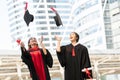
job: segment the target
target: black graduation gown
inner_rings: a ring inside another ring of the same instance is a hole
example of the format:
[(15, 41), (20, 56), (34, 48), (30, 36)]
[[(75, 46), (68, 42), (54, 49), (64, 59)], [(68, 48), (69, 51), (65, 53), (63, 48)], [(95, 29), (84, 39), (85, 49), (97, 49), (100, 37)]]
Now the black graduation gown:
[[(65, 46), (61, 46), (61, 52), (57, 52), (57, 56), (60, 63), (63, 68), (64, 66), (65, 71), (64, 69), (65, 73), (64, 71), (65, 77), (64, 75), (65, 79), (66, 80), (80, 80), (89, 79), (89, 78), (84, 71), (83, 73), (82, 70), (83, 68), (87, 68), (91, 67), (89, 56), (88, 51), (86, 47), (80, 44), (77, 44), (75, 47), (71, 44)], [(75, 52), (75, 56), (72, 56), (72, 48), (74, 48)], [(92, 78), (92, 71), (90, 71), (91, 75), (90, 75)]]
[[(32, 58), (29, 51), (28, 51), (24, 48), (21, 47), (21, 51), (22, 53), (21, 57), (23, 62), (27, 65), (30, 72), (30, 74), (32, 78), (32, 80), (39, 80), (36, 72), (35, 69), (34, 65), (32, 61)], [(42, 54), (43, 62), (45, 71), (44, 69), (46, 77), (46, 80), (51, 80), (48, 68), (47, 66), (49, 66), (51, 68), (53, 64), (53, 59), (49, 51), (47, 49), (47, 55), (44, 55), (43, 51), (41, 48), (40, 50)]]

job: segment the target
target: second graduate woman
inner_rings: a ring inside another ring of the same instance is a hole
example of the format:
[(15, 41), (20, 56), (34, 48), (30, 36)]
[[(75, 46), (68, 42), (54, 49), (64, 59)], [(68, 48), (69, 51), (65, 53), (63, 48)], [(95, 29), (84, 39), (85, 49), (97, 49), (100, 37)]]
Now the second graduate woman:
[(42, 44), (43, 38), (44, 37), (41, 37), (41, 41), (39, 41), (40, 44), (42, 48), (40, 48), (38, 47), (38, 43), (36, 39), (37, 38), (31, 37), (28, 41), (28, 49), (27, 51), (23, 42), (20, 43), (21, 47), (21, 51), (22, 53), (21, 57), (23, 62), (27, 65), (30, 72), (30, 74), (32, 78), (32, 80), (51, 80), (48, 68), (48, 66), (51, 68), (53, 64), (53, 59), (49, 51), (45, 48), (43, 42)]
[(79, 39), (79, 35), (75, 32), (72, 32), (70, 35), (70, 39), (71, 43), (67, 45), (62, 46), (60, 45), (61, 41), (61, 38), (57, 36), (55, 36), (55, 37), (57, 41), (57, 49), (56, 47), (57, 55), (58, 59), (62, 67), (64, 67), (64, 72), (65, 70), (64, 74), (64, 78), (66, 78), (63, 80), (80, 80), (91, 79), (92, 77), (92, 71), (88, 71), (91, 73), (87, 74), (84, 72), (82, 72), (82, 69), (86, 69), (91, 67), (89, 56), (88, 51), (86, 47), (79, 43), (78, 44)]

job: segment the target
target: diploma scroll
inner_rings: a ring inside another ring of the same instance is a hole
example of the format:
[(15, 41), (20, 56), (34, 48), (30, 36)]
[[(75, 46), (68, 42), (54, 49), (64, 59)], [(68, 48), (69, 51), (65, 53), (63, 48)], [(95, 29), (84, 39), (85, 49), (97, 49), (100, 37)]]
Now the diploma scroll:
[(92, 70), (94, 68), (91, 67), (89, 68), (85, 69), (87, 68), (82, 69), (82, 72), (86, 72), (86, 70)]

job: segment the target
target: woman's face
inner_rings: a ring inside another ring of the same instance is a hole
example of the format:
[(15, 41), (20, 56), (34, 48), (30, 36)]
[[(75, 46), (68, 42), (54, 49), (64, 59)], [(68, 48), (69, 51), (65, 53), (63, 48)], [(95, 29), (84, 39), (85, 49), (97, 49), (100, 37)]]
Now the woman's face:
[(36, 38), (31, 38), (29, 44), (29, 45), (33, 46), (31, 45), (37, 45), (38, 44)]
[(73, 31), (70, 35), (70, 41), (72, 42), (76, 42), (77, 38), (74, 32)]

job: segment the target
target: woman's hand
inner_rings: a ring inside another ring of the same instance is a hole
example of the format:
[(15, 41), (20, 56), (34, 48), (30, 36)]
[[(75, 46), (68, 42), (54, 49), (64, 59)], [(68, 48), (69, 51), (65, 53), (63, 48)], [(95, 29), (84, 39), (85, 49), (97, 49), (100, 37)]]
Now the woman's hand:
[(42, 37), (37, 40), (40, 42), (41, 45), (43, 41), (43, 36), (40, 36)]
[(60, 46), (60, 45), (62, 38), (57, 36), (55, 36), (55, 38), (57, 41), (57, 47), (56, 49), (59, 53), (61, 51)]
[(23, 47), (25, 47), (25, 44), (22, 42), (20, 42), (20, 46)]
[(61, 37), (55, 36), (55, 38), (57, 41), (61, 41), (63, 39)]
[(45, 55), (47, 55), (47, 52), (45, 47), (43, 43), (43, 37), (42, 35), (40, 39), (39, 37), (39, 41), (42, 48)]
[(22, 42), (21, 42), (18, 44), (22, 47), (23, 51), (26, 51), (25, 46), (26, 45)]

